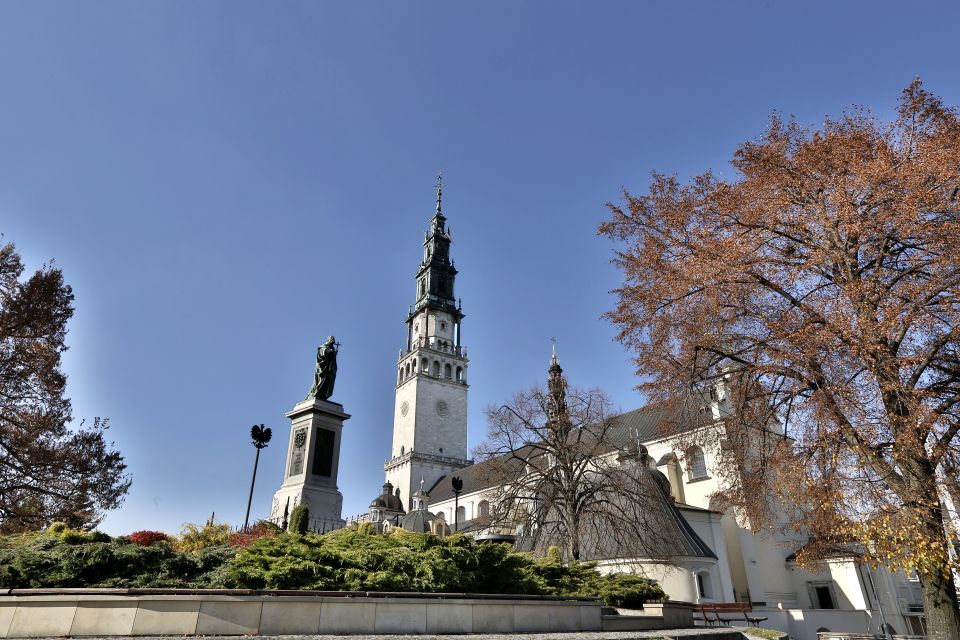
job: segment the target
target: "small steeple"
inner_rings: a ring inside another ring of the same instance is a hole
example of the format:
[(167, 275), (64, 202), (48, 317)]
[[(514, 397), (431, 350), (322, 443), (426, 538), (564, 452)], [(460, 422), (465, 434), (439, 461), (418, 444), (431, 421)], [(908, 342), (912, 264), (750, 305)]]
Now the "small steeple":
[(567, 408), (565, 399), (566, 385), (566, 381), (556, 353), (556, 339), (551, 338), (553, 345), (550, 365), (548, 371), (548, 389), (549, 393), (548, 410), (548, 417), (552, 420), (558, 420), (567, 413)]

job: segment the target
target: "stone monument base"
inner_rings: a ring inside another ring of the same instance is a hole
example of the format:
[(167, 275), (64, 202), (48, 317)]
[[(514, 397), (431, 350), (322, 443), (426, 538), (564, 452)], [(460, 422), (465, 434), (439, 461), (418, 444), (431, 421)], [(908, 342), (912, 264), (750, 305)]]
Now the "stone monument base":
[(339, 517), (342, 511), (342, 495), (338, 490), (334, 489), (306, 486), (301, 484), (282, 488), (275, 493), (274, 504), (279, 505), (279, 513), (272, 514), (271, 520), (277, 524), (282, 526), (283, 512), (289, 503), (288, 516), (295, 506), (306, 503), (310, 514), (308, 528), (313, 532), (323, 533), (345, 527), (345, 521)]
[(341, 518), (342, 506), (342, 496), (337, 486), (341, 432), (344, 421), (350, 417), (339, 403), (309, 398), (294, 406), (286, 415), (291, 419), (291, 426), (284, 481), (274, 496), (270, 520), (282, 526), (285, 511), (288, 517), (295, 507), (304, 504), (309, 508), (308, 529), (322, 533), (344, 527), (346, 522)]

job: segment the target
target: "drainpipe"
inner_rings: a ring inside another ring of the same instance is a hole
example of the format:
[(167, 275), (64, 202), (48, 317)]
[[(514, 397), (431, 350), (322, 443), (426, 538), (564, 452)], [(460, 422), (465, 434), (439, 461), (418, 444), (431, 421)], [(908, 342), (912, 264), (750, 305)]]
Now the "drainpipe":
[(886, 621), (885, 614), (881, 598), (879, 597), (870, 567), (866, 565), (866, 573), (870, 583), (871, 588), (879, 610), (881, 620), (883, 636), (886, 640), (892, 640), (892, 637), (889, 631), (889, 627)]

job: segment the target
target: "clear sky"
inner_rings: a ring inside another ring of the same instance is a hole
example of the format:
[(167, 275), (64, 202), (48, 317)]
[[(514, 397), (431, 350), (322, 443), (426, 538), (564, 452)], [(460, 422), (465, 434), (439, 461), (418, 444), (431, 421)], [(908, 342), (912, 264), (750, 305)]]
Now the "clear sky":
[(252, 515), (265, 516), (280, 482), (289, 424), (284, 415), (310, 388), (316, 346), (330, 333), (342, 343), (335, 399), (353, 416), (344, 430), (340, 480), (345, 515), (362, 512), (379, 490), (391, 440), (396, 356), (405, 339), (404, 318), (415, 292), (413, 279), (434, 205), (436, 173), (444, 171), (444, 211), (453, 230), (464, 343), (470, 350), (469, 434), (472, 446), (485, 434), (484, 409), (545, 378), (552, 335), (571, 383), (602, 388), (625, 410), (642, 405), (632, 365), (601, 314), (611, 308), (619, 274), (609, 263), (614, 245), (594, 232), (622, 187), (642, 192), (653, 169), (688, 177), (710, 167), (730, 175), (728, 161), (739, 142), (758, 136), (774, 109), (814, 125), (855, 102), (888, 117), (902, 88), (918, 75), (949, 104), (960, 105), (959, 4), (858, 2), (342, 2), (31, 2), (0, 2), (0, 229), (34, 268), (53, 258), (77, 294), (65, 365), (76, 418), (111, 417), (110, 435), (128, 462), (134, 485), (122, 508), (110, 514), (101, 528), (114, 535), (147, 528), (171, 531), (210, 516), (242, 524), (254, 454), (247, 435), (254, 422), (274, 428), (274, 442), (262, 455)]

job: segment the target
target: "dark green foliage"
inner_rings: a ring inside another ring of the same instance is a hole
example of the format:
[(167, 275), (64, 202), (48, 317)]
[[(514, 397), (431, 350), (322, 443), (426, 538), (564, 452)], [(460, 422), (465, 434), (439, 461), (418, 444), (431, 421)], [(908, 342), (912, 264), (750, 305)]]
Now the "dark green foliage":
[(124, 538), (113, 539), (99, 532), (89, 533), (56, 526), (41, 534), (0, 537), (0, 587), (25, 588), (54, 587), (165, 587), (283, 589), (311, 589), (345, 591), (379, 591), (532, 594), (602, 597), (606, 605), (636, 607), (646, 600), (666, 597), (655, 582), (631, 575), (599, 576), (591, 562), (563, 565), (555, 552), (540, 560), (512, 551), (507, 544), (477, 543), (465, 535), (441, 537), (398, 530), (385, 537), (369, 525), (324, 534), (279, 534), (253, 539), (246, 548), (206, 545), (189, 552), (179, 551), (164, 539), (143, 547)]
[(399, 530), (386, 537), (368, 527), (342, 530), (327, 534), (285, 535), (258, 540), (239, 552), (228, 569), (229, 582), (237, 587), (279, 589), (308, 589), (366, 591), (382, 591), (542, 593), (538, 583), (526, 570), (534, 562), (525, 555), (513, 553), (503, 545), (475, 543), (469, 537), (458, 535), (442, 538)]
[(291, 513), (288, 529), (289, 532), (301, 535), (306, 534), (308, 530), (309, 518), (309, 511), (308, 506), (304, 504), (299, 504)]
[(230, 547), (209, 548), (199, 553), (178, 553), (163, 541), (144, 547), (123, 539), (112, 539), (99, 532), (88, 533), (69, 529), (58, 532), (46, 532), (22, 544), (0, 550), (0, 586), (16, 588), (73, 587), (222, 587), (222, 569), (234, 552)]
[(572, 562), (565, 565), (561, 562), (560, 550), (556, 547), (551, 547), (545, 557), (532, 564), (529, 570), (538, 582), (543, 593), (555, 595), (571, 595), (593, 597), (600, 597), (607, 606), (631, 608), (642, 608), (643, 602), (655, 600), (668, 598), (657, 582), (637, 575), (620, 573), (601, 575), (595, 570), (596, 562)]
[(667, 596), (657, 582), (634, 574), (615, 573), (604, 576), (594, 581), (580, 591), (586, 594), (600, 597), (605, 605), (615, 607), (636, 608), (642, 608), (643, 602), (666, 599)]

